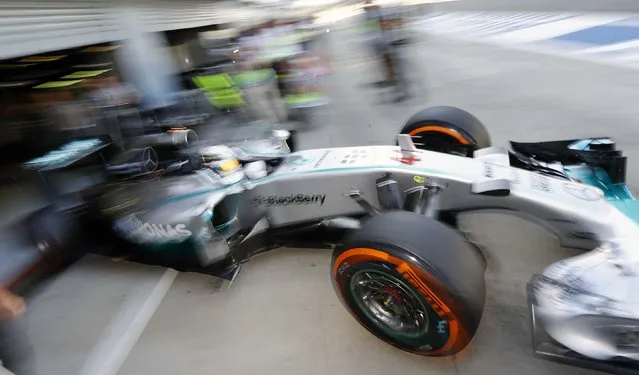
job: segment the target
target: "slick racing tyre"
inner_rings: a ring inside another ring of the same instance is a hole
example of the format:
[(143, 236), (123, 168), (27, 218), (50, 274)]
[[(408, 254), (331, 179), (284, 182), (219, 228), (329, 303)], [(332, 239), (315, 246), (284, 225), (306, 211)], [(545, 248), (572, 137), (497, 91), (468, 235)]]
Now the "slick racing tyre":
[(37, 247), (42, 254), (44, 258), (49, 260), (51, 267), (55, 270), (63, 269), (81, 258), (85, 254), (79, 247), (79, 235), (80, 231), (75, 221), (70, 215), (59, 212), (56, 208), (50, 206), (36, 212), (27, 219), (27, 226), (32, 243)]
[(452, 356), (466, 347), (476, 332), (483, 312), (485, 297), (484, 264), (482, 256), (455, 231), (442, 223), (418, 214), (406, 211), (391, 211), (368, 219), (361, 228), (346, 238), (344, 244), (335, 250), (332, 259), (331, 276), (336, 292), (349, 312), (368, 330), (380, 339), (405, 351), (427, 356)]
[(414, 144), (421, 149), (465, 156), (472, 156), (473, 151), (491, 146), (491, 140), (488, 132), (484, 125), (473, 115), (459, 108), (447, 106), (437, 106), (424, 109), (411, 117), (401, 130), (399, 134), (407, 134), (413, 137)]
[(24, 263), (18, 262), (13, 265), (14, 275), (11, 280), (7, 280), (7, 287), (20, 295), (27, 296), (40, 289), (52, 277), (78, 260), (84, 253), (76, 241), (76, 235), (78, 229), (72, 219), (60, 213), (53, 207), (49, 206), (38, 210), (19, 221), (15, 223), (12, 232), (19, 237), (17, 250), (21, 252), (20, 258)]

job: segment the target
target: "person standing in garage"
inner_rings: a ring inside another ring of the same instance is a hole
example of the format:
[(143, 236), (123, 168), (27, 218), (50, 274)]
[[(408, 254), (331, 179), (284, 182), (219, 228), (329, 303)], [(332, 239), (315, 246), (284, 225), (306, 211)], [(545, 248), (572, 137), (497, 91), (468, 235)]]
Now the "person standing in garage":
[(0, 287), (0, 362), (0, 375), (35, 375), (35, 361), (31, 344), (26, 334), (26, 330), (23, 319), (26, 309), (26, 305), (23, 298), (10, 292), (7, 288)]

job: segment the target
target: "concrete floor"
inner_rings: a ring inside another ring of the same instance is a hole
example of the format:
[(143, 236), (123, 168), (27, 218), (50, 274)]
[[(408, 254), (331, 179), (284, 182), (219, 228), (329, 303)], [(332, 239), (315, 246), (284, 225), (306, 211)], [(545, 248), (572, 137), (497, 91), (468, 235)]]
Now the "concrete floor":
[[(525, 284), (531, 274), (556, 260), (576, 253), (558, 248), (554, 239), (536, 227), (509, 217), (495, 216), (469, 216), (464, 221), (489, 251), (488, 298), (483, 320), (474, 344), (454, 359), (429, 359), (406, 354), (381, 342), (358, 325), (341, 306), (329, 282), (330, 253), (322, 250), (281, 249), (258, 257), (246, 265), (233, 286), (212, 278), (186, 273), (174, 274), (161, 268), (147, 267), (88, 256), (62, 276), (30, 303), (29, 324), (42, 373), (50, 375), (154, 374), (159, 375), (229, 373), (234, 374), (490, 374), (592, 374), (596, 373), (533, 359), (525, 305)], [(371, 79), (374, 66), (351, 31), (345, 30), (333, 34), (335, 73), (328, 84), (334, 98), (330, 119), (324, 127), (304, 134), (302, 148), (389, 143), (408, 116), (426, 105), (457, 105), (474, 113), (489, 126), (495, 144), (504, 144), (508, 139), (527, 141), (612, 134), (630, 157), (629, 186), (639, 188), (639, 177), (631, 167), (639, 158), (639, 143), (635, 124), (639, 111), (635, 103), (639, 93), (639, 73), (549, 56), (429, 37), (409, 51), (415, 77), (425, 84), (428, 94), (404, 104), (382, 104), (376, 94), (357, 87)]]

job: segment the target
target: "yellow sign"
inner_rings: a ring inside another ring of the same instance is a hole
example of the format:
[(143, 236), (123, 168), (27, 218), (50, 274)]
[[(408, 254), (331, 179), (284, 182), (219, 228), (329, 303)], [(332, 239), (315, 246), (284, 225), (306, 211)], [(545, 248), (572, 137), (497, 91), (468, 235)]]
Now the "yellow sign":
[(55, 56), (34, 56), (26, 57), (18, 61), (20, 62), (24, 62), (28, 63), (35, 62), (33, 63), (46, 62), (50, 62), (59, 60), (67, 56), (65, 55), (59, 55)]
[(65, 76), (61, 78), (63, 79), (82, 79), (95, 77), (105, 73), (111, 71), (111, 69), (106, 69), (104, 70), (80, 71), (75, 72)]
[(34, 89), (46, 89), (61, 88), (68, 87), (83, 81), (84, 80), (74, 80), (70, 81), (54, 81), (45, 83), (34, 87)]
[(90, 53), (100, 53), (109, 52), (117, 49), (121, 47), (118, 45), (113, 45), (109, 46), (94, 46), (86, 48), (79, 52)]
[(426, 179), (424, 178), (426, 177), (420, 176), (414, 176), (413, 178), (414, 182), (419, 184), (424, 183)]

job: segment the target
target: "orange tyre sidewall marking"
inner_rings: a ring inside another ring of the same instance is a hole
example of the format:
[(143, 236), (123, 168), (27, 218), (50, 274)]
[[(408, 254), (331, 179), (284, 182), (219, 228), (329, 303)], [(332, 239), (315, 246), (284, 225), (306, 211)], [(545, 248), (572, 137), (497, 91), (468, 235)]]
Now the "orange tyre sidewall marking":
[(332, 271), (333, 278), (337, 280), (339, 272), (344, 264), (353, 265), (371, 261), (382, 262), (388, 263), (394, 265), (397, 272), (424, 297), (426, 301), (440, 317), (448, 321), (449, 329), (449, 338), (445, 345), (439, 349), (428, 354), (433, 356), (440, 355), (444, 355), (452, 350), (454, 352), (458, 352), (466, 346), (470, 339), (449, 307), (428, 285), (434, 286), (438, 289), (443, 290), (438, 281), (431, 275), (425, 271), (415, 267), (403, 260), (395, 257), (385, 252), (378, 250), (366, 248), (354, 248), (346, 251), (338, 256), (334, 264)]
[(413, 130), (408, 133), (411, 137), (424, 132), (436, 132), (445, 134), (450, 136), (454, 138), (462, 144), (467, 145), (471, 143), (466, 139), (458, 132), (455, 130), (440, 126), (434, 126), (430, 125), (428, 126), (423, 126)]

